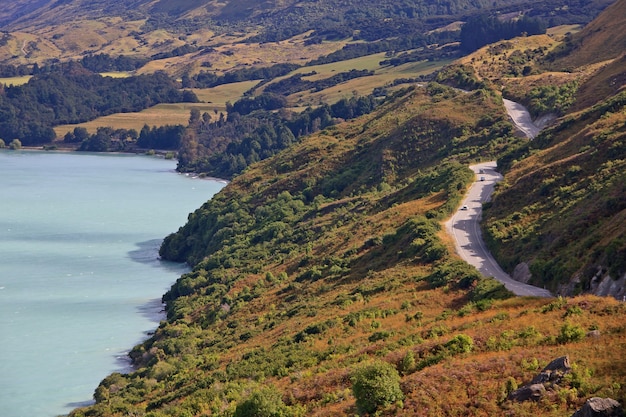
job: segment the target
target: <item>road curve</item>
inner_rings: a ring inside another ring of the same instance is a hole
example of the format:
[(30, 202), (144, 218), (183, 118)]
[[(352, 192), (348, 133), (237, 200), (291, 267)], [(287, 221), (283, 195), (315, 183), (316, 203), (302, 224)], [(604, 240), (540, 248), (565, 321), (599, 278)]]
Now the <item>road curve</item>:
[[(526, 284), (512, 279), (507, 273), (502, 270), (485, 245), (480, 228), (480, 222), (482, 215), (482, 204), (490, 199), (496, 183), (503, 178), (496, 170), (496, 162), (492, 161), (470, 166), (477, 176), (477, 180), (471, 186), (466, 196), (461, 203), (461, 210), (457, 211), (449, 220), (445, 222), (446, 231), (453, 238), (457, 252), (462, 259), (477, 268), (482, 275), (492, 277), (504, 284), (507, 289), (519, 296), (553, 297), (548, 290)], [(539, 133), (540, 129), (533, 123), (530, 115), (524, 106), (510, 100), (503, 99), (507, 112), (516, 126), (531, 140)]]
[(482, 204), (488, 201), (494, 189), (495, 184), (503, 178), (496, 170), (496, 163), (492, 161), (470, 166), (477, 175), (477, 179), (470, 188), (461, 204), (461, 209), (456, 212), (445, 224), (448, 234), (453, 238), (457, 252), (462, 259), (477, 268), (481, 274), (488, 277), (490, 276), (503, 283), (506, 288), (518, 296), (552, 297), (551, 293), (547, 290), (513, 280), (507, 273), (502, 270), (487, 248), (483, 240), (479, 223), (482, 215)]
[(522, 132), (530, 139), (532, 139), (538, 135), (541, 129), (533, 123), (532, 119), (527, 109), (522, 105), (516, 102), (503, 98), (503, 103), (507, 112), (516, 126)]

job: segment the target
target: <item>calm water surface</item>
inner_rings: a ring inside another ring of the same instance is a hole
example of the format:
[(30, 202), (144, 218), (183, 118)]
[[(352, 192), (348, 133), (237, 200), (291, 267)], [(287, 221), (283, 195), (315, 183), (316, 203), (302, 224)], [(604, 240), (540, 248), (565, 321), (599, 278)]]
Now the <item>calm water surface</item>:
[(158, 261), (158, 249), (162, 238), (184, 224), (189, 214), (224, 186), (221, 182), (188, 178), (174, 172), (175, 162), (141, 156), (1, 151), (0, 160), (0, 417), (48, 417), (68, 413), (73, 408), (89, 401), (100, 380), (112, 372), (128, 370), (126, 353), (158, 325), (161, 296), (185, 269), (182, 265)]

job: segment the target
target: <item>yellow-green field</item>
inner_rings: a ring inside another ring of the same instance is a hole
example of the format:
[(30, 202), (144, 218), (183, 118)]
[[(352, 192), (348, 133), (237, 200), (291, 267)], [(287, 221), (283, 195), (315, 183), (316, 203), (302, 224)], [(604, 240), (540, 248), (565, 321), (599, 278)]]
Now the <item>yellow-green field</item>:
[(25, 84), (29, 81), (32, 76), (28, 75), (27, 76), (15, 77), (4, 78), (0, 78), (0, 84), (3, 84), (7, 86), (17, 86)]
[(76, 127), (83, 127), (87, 129), (89, 133), (95, 133), (99, 127), (112, 127), (116, 129), (136, 129), (138, 132), (144, 125), (153, 126), (175, 125), (178, 124), (187, 125), (189, 118), (191, 109), (196, 108), (201, 112), (212, 112), (215, 106), (211, 104), (201, 103), (179, 103), (175, 104), (160, 104), (140, 112), (126, 113), (118, 113), (96, 119), (89, 122), (79, 124), (61, 125), (54, 128), (55, 132), (60, 140), (67, 132), (72, 131)]
[(220, 111), (225, 110), (226, 101), (233, 103), (241, 98), (244, 93), (256, 85), (260, 80), (253, 80), (251, 81), (246, 81), (222, 85), (213, 88), (191, 89), (198, 97), (200, 101), (211, 104), (211, 108)]
[(119, 78), (126, 78), (131, 76), (133, 74), (129, 72), (104, 72), (99, 74), (104, 77)]
[[(375, 88), (387, 85), (399, 78), (413, 78), (430, 73), (452, 62), (451, 60), (439, 61), (428, 61), (414, 62), (394, 67), (380, 67), (379, 62), (385, 58), (383, 53), (341, 62), (317, 66), (298, 69), (291, 74), (314, 70), (319, 73), (306, 79), (311, 80), (330, 77), (333, 73), (343, 72), (352, 69), (368, 69), (374, 71), (374, 75), (350, 80), (318, 92), (303, 91), (290, 96), (290, 101), (296, 106), (316, 105), (322, 102), (333, 103), (341, 99), (350, 97), (355, 94), (364, 96), (371, 94)], [(346, 66), (346, 62), (352, 63)]]
[(582, 26), (577, 24), (573, 25), (562, 25), (553, 27), (548, 29), (547, 32), (548, 35), (553, 36), (559, 37), (564, 36), (569, 33), (575, 33), (581, 30)]

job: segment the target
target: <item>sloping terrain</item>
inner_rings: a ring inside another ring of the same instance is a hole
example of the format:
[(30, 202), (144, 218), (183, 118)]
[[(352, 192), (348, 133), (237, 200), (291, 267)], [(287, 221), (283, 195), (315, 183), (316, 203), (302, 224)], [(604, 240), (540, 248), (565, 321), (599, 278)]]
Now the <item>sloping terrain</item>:
[[(166, 293), (168, 320), (162, 323), (155, 335), (131, 353), (139, 368), (130, 375), (111, 374), (95, 391), (96, 405), (75, 411), (72, 416), (171, 415), (288, 415), (331, 416), (379, 411), (386, 415), (452, 416), (467, 413), (477, 416), (506, 414), (560, 416), (576, 410), (589, 395), (610, 396), (623, 401), (626, 391), (616, 384), (626, 372), (620, 361), (626, 330), (622, 322), (626, 311), (616, 300), (590, 297), (569, 300), (509, 299), (502, 286), (480, 275), (455, 257), (438, 222), (455, 209), (473, 174), (465, 165), (471, 160), (491, 158), (518, 143), (497, 96), (481, 90), (469, 95), (437, 84), (400, 92), (374, 113), (318, 132), (276, 156), (250, 167), (214, 198), (190, 216), (188, 223), (165, 241), (160, 252), (166, 259), (185, 260), (196, 266)], [(515, 402), (506, 396), (554, 358), (569, 354), (577, 368), (560, 386), (551, 388), (541, 402)], [(355, 387), (365, 365), (384, 370), (389, 392), (366, 404)], [(584, 336), (589, 329), (600, 329), (599, 339)]]
[[(428, 38), (425, 33), (479, 13), (487, 14), (502, 13), (513, 16), (522, 11), (543, 17), (553, 25), (564, 23), (586, 23), (613, 0), (595, 0), (584, 5), (574, 0), (560, 0), (549, 4), (535, 0), (458, 0), (437, 4), (417, 0), (389, 1), (361, 1), (329, 0), (317, 2), (280, 1), (252, 2), (244, 0), (232, 0), (221, 2), (213, 0), (177, 1), (137, 0), (133, 1), (74, 0), (32, 2), (17, 1), (0, 11), (0, 29), (5, 32), (0, 47), (0, 56), (6, 64), (41, 64), (60, 59), (65, 60), (86, 54), (101, 53), (147, 57), (170, 52), (182, 46), (192, 49), (241, 42), (277, 42), (287, 40), (297, 35), (306, 34), (309, 46), (322, 43), (349, 39), (370, 42), (382, 39), (413, 38)], [(1, 45), (11, 41), (15, 44), (11, 49)], [(430, 38), (443, 36), (432, 32)]]
[(485, 227), (493, 250), (505, 268), (512, 272), (519, 265), (518, 277), (540, 286), (546, 286), (556, 293), (570, 295), (582, 292), (589, 292), (621, 298), (625, 293), (624, 276), (626, 272), (626, 242), (624, 238), (626, 230), (626, 141), (626, 114), (625, 110), (626, 94), (622, 92), (585, 110), (566, 116), (553, 127), (545, 131), (526, 147), (523, 159), (512, 165), (505, 178), (506, 182), (497, 192), (492, 205), (485, 213)]
[(626, 25), (626, 2), (618, 0), (603, 13), (595, 19), (581, 31), (569, 37), (561, 49), (556, 55), (556, 61), (551, 65), (556, 68), (569, 70), (615, 58), (623, 54), (626, 50), (626, 33), (623, 29)]

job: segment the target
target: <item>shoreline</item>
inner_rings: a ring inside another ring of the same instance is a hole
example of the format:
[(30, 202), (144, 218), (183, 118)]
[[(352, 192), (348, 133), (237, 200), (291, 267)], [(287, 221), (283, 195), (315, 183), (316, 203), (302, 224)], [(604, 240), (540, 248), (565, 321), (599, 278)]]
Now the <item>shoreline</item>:
[[(155, 157), (163, 159), (168, 159), (167, 154), (173, 151), (153, 150), (143, 150), (108, 152), (101, 152), (79, 151), (75, 148), (60, 148), (56, 147), (52, 148), (48, 148), (45, 146), (24, 146), (18, 149), (0, 148), (0, 151), (13, 152), (18, 152), (22, 151), (27, 152), (54, 153), (72, 154), (71, 153), (86, 155), (115, 155), (142, 156)], [(231, 180), (208, 176), (203, 173), (189, 172), (180, 172), (174, 169), (174, 173), (195, 179), (209, 180), (228, 185)], [(169, 159), (177, 161), (177, 158), (171, 158)]]

